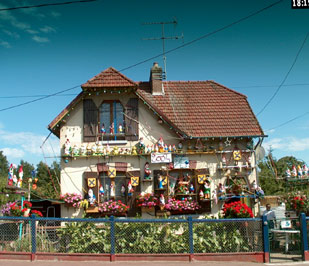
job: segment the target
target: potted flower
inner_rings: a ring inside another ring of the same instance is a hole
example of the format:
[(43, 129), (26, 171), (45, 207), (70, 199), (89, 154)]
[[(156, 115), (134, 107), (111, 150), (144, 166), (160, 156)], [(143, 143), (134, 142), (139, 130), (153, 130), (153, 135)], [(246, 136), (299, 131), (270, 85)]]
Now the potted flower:
[(109, 215), (124, 216), (127, 211), (128, 211), (129, 207), (129, 206), (126, 205), (119, 200), (119, 201), (110, 200), (102, 203), (99, 203), (98, 209), (101, 214), (105, 215)]
[(33, 216), (34, 215), (36, 217), (43, 217), (43, 215), (40, 211), (36, 210), (31, 210), (30, 215)]
[(286, 209), (288, 210), (295, 211), (298, 216), (301, 212), (307, 213), (309, 209), (309, 203), (306, 196), (301, 194), (291, 193), (292, 194), (288, 194), (284, 197), (284, 201), (286, 205)]
[(172, 214), (181, 213), (193, 213), (197, 210), (201, 208), (197, 201), (190, 200), (186, 198), (182, 200), (179, 200), (172, 198), (168, 200), (167, 204), (165, 204), (165, 209), (171, 211)]
[(60, 196), (61, 201), (62, 200), (64, 200), (65, 203), (69, 208), (70, 206), (75, 207), (79, 207), (80, 203), (83, 199), (82, 195), (81, 194), (73, 193), (66, 193)]
[(224, 204), (223, 209), (223, 214), (224, 218), (253, 218), (254, 216), (251, 209), (245, 204), (240, 202), (241, 201), (235, 201), (237, 202), (227, 203), (229, 204)]
[(155, 194), (151, 193), (146, 193), (142, 192), (141, 194), (137, 195), (136, 199), (137, 205), (137, 206), (142, 207), (144, 207), (149, 208), (154, 207), (158, 205), (158, 198), (153, 195)]
[(22, 210), (23, 216), (28, 217), (29, 217), (30, 212), (32, 205), (32, 203), (28, 201), (24, 201), (23, 203), (23, 207)]
[(23, 214), (21, 206), (18, 206), (16, 202), (14, 202), (14, 203), (10, 205), (11, 211), (10, 209), (11, 216), (23, 216)]
[(3, 205), (2, 206), (1, 212), (3, 215), (4, 216), (12, 216), (11, 210), (11, 206), (14, 206), (12, 205), (18, 203), (16, 202), (9, 202)]

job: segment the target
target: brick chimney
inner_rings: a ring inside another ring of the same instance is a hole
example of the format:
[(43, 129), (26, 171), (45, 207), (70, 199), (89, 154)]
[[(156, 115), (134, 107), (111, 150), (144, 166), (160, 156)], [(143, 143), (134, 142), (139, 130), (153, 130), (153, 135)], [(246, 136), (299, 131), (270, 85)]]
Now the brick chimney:
[(155, 62), (152, 67), (150, 73), (150, 77), (151, 91), (152, 95), (162, 95), (164, 94), (164, 90), (162, 80), (162, 68)]

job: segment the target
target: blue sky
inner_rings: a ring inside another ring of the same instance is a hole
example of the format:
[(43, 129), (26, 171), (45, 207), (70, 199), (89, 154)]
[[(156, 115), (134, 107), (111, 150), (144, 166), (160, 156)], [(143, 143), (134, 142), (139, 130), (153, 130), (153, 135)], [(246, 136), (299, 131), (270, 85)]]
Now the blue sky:
[[(100, 0), (89, 3), (28, 9), (0, 12), (0, 58), (1, 88), (0, 109), (23, 103), (37, 97), (20, 98), (16, 96), (46, 95), (78, 86), (110, 66), (120, 70), (161, 53), (162, 45), (160, 41), (146, 41), (141, 38), (160, 37), (162, 29), (157, 25), (142, 26), (143, 22), (171, 21), (175, 16), (178, 22), (178, 26), (168, 25), (164, 28), (167, 36), (184, 34), (184, 42), (188, 42), (231, 23), (277, 1), (261, 0), (186, 1), (182, 0), (161, 1), (123, 0), (108, 1)], [(248, 96), (253, 111), (257, 114), (275, 92), (289, 70), (308, 31), (309, 19), (309, 10), (292, 10), (290, 0), (285, 0), (279, 4), (253, 17), (167, 55), (167, 80), (213, 80)], [(309, 40), (307, 40), (296, 63), (285, 82), (272, 102), (257, 118), (268, 137), (264, 142), (266, 148), (272, 147), (276, 158), (292, 155), (309, 163), (309, 115), (303, 117), (277, 129), (269, 130), (291, 119), (308, 111), (309, 87), (308, 67), (309, 59)], [(22, 159), (34, 164), (44, 159), (40, 146), (49, 133), (47, 126), (81, 89), (77, 88), (64, 93), (64, 96), (57, 96), (16, 108), (0, 112), (0, 148), (11, 162), (18, 163)], [(121, 72), (135, 81), (148, 80), (150, 67), (155, 60), (163, 65), (161, 56), (148, 62)], [(52, 157), (58, 154), (59, 147), (57, 138), (52, 135), (42, 148), (46, 156)], [(0, 8), (46, 3), (53, 1), (30, 0), (26, 1), (1, 0)], [(166, 41), (166, 50), (172, 49), (182, 44), (181, 40)], [(47, 163), (51, 162), (54, 158), (48, 158)]]

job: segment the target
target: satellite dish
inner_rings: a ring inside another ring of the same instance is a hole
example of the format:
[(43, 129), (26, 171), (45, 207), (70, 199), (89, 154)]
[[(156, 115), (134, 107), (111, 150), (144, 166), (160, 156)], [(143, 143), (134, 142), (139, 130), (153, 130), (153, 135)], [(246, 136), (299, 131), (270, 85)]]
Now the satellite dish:
[(255, 152), (256, 154), (256, 158), (257, 162), (258, 162), (264, 159), (265, 155), (265, 149), (260, 145), (256, 148)]

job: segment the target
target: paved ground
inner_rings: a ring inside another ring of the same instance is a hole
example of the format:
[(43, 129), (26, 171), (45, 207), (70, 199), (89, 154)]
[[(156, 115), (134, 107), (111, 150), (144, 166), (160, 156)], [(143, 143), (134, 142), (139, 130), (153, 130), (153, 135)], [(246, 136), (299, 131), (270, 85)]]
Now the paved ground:
[(257, 263), (243, 262), (162, 262), (103, 262), (96, 262), (92, 261), (90, 262), (80, 261), (82, 262), (72, 261), (32, 261), (34, 262), (26, 261), (2, 260), (0, 260), (0, 266), (84, 266), (91, 263), (91, 266), (164, 266), (223, 266), (249, 266), (268, 265), (272, 265), (276, 266), (277, 265), (294, 266), (298, 265), (303, 266), (309, 266), (309, 262), (282, 263), (268, 264)]

